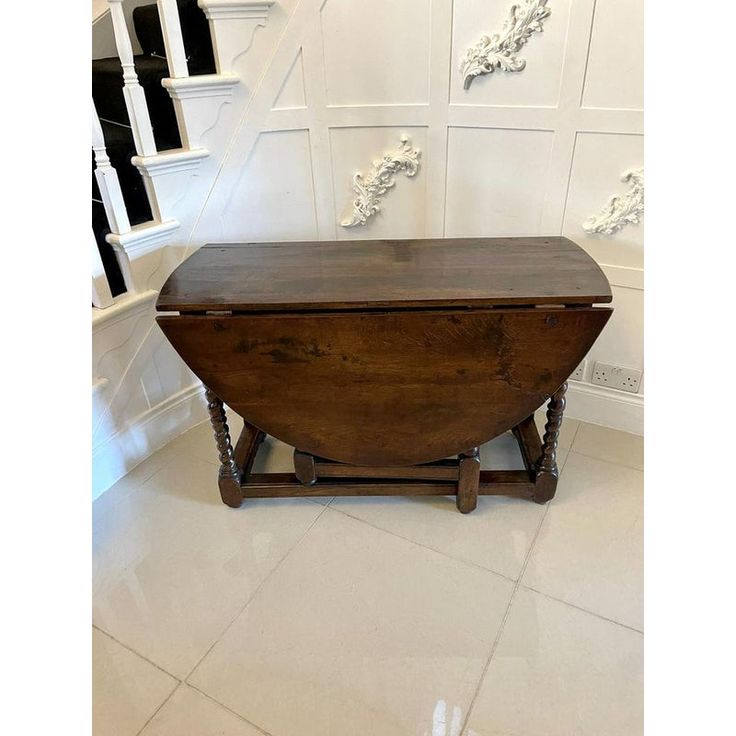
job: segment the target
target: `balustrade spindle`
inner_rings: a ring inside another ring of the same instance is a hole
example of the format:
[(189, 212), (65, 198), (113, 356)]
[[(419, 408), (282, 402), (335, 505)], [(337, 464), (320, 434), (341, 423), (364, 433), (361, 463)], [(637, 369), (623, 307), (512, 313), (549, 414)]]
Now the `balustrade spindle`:
[(97, 244), (93, 235), (91, 240), (92, 252), (91, 251), (92, 263), (92, 303), (94, 307), (103, 308), (110, 306), (113, 302), (113, 298), (109, 286), (100, 255)]
[[(131, 228), (117, 173), (111, 164), (106, 149), (103, 131), (93, 103), (92, 104), (92, 145), (95, 163), (95, 176), (97, 180), (103, 205), (111, 232), (118, 235), (122, 235), (130, 232)], [(113, 243), (112, 247), (128, 293), (135, 293), (135, 289), (129, 259), (127, 254), (122, 247)], [(99, 253), (95, 243), (94, 253), (99, 260)], [(107, 300), (104, 292), (99, 296), (102, 301)], [(99, 266), (100, 272), (105, 273), (100, 260)], [(105, 289), (109, 290), (105, 278)], [(97, 261), (92, 264), (97, 268)], [(95, 306), (100, 306), (95, 302)]]
[(157, 0), (158, 11), (161, 23), (170, 78), (183, 78), (189, 75), (181, 28), (180, 17), (176, 0)]
[(123, 93), (136, 147), (136, 151), (139, 156), (149, 156), (157, 154), (156, 147), (144, 90), (140, 85), (134, 66), (134, 56), (122, 5), (123, 0), (108, 0), (110, 8), (116, 45), (123, 71), (124, 86)]
[(92, 108), (92, 145), (95, 162), (95, 174), (100, 192), (102, 201), (111, 231), (118, 234), (123, 234), (129, 232), (131, 228), (117, 173), (111, 164), (106, 149), (104, 137), (101, 125), (93, 103)]

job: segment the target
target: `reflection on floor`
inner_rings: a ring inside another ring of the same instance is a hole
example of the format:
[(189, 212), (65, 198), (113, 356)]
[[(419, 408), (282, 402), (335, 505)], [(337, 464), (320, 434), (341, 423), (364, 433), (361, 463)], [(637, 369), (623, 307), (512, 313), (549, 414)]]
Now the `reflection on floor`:
[[(642, 732), (642, 438), (566, 419), (558, 455), (562, 471), (557, 496), (547, 507), (519, 500), (482, 497), (474, 514), (459, 515), (452, 498), (372, 498), (253, 500), (236, 511), (221, 505), (216, 487), (216, 456), (208, 424), (199, 425), (145, 461), (94, 503), (94, 736), (501, 736), (634, 736)], [(522, 468), (514, 440), (508, 434), (483, 447), (483, 467)], [(291, 448), (269, 440), (254, 470), (291, 470)]]

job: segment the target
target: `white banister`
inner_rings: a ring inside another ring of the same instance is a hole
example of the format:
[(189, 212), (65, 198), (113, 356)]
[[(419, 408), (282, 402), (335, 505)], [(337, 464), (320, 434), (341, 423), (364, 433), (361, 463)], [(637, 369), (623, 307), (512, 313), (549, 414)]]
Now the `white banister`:
[[(95, 174), (106, 216), (111, 232), (118, 236), (123, 236), (131, 232), (131, 228), (117, 173), (111, 164), (106, 149), (103, 131), (93, 103), (92, 104), (92, 145), (95, 163)], [(95, 306), (102, 307), (109, 306), (112, 299), (109, 293), (109, 287), (100, 258), (96, 243), (93, 243), (93, 298)], [(113, 250), (127, 290), (130, 294), (135, 291), (128, 255), (122, 246), (113, 244)]]
[(91, 240), (92, 252), (91, 251), (92, 263), (92, 302), (94, 307), (101, 308), (105, 308), (109, 306), (113, 303), (113, 298), (109, 286), (95, 238), (93, 236)]
[(156, 0), (161, 24), (170, 78), (184, 78), (189, 76), (184, 46), (177, 0)]
[(133, 51), (122, 5), (123, 0), (108, 0), (111, 12), (111, 16), (118, 55), (122, 64), (124, 82), (123, 93), (136, 147), (136, 152), (141, 156), (155, 155), (157, 151), (144, 91), (140, 85), (135, 71)]
[(124, 247), (119, 243), (111, 243), (109, 234), (105, 239), (111, 246), (115, 255), (117, 263), (119, 267), (127, 293), (132, 294), (136, 293), (135, 285), (129, 257)]
[(131, 228), (117, 173), (111, 165), (106, 149), (104, 137), (100, 122), (92, 102), (92, 145), (95, 162), (95, 174), (104, 208), (111, 231), (120, 234), (128, 233)]

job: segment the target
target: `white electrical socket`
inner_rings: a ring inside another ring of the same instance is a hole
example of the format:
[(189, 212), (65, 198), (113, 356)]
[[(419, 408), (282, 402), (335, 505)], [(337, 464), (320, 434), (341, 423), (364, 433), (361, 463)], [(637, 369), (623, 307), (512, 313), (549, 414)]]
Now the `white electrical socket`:
[(585, 371), (587, 364), (587, 359), (583, 359), (572, 374), (570, 376), (570, 380), (583, 381)]
[(591, 383), (605, 386), (634, 393), (638, 392), (642, 374), (640, 370), (596, 362), (594, 366)]

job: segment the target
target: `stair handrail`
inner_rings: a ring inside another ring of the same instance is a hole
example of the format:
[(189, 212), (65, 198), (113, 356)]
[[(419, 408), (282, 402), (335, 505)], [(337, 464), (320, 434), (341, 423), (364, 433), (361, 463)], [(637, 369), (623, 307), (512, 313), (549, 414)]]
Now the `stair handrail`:
[(123, 71), (124, 86), (123, 93), (138, 156), (151, 156), (157, 153), (148, 107), (143, 89), (139, 82), (135, 68), (133, 51), (129, 33), (122, 5), (123, 0), (108, 0), (110, 9), (116, 46)]

